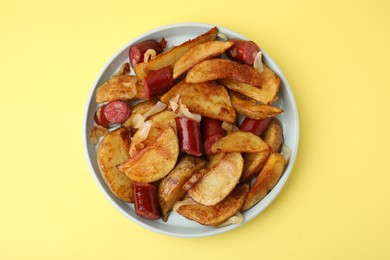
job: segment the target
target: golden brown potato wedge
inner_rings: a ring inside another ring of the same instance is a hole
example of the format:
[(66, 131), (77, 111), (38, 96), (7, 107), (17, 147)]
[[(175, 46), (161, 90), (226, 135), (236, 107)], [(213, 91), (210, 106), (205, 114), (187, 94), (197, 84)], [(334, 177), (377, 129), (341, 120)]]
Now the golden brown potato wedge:
[(267, 66), (263, 64), (264, 71), (260, 74), (261, 82), (261, 88), (260, 88), (231, 79), (222, 79), (218, 81), (229, 89), (242, 94), (251, 98), (255, 99), (255, 100), (267, 105), (272, 104), (276, 100), (280, 85), (280, 80), (278, 76)]
[(175, 79), (187, 71), (192, 67), (197, 64), (207, 59), (213, 58), (222, 54), (229, 48), (235, 44), (231, 41), (222, 42), (218, 41), (210, 41), (198, 45), (194, 47), (181, 56), (174, 65), (173, 70), (173, 78)]
[(200, 44), (210, 41), (215, 40), (219, 30), (215, 27), (209, 30), (205, 33), (191, 40), (187, 41), (180, 45), (174, 47), (165, 52), (158, 55), (154, 58), (150, 60), (146, 63), (140, 63), (136, 65), (134, 69), (137, 76), (142, 79), (147, 75), (149, 71), (155, 71), (163, 68), (169, 66), (173, 66), (182, 55), (191, 49)]
[(137, 94), (137, 84), (139, 84), (139, 81), (137, 77), (132, 75), (119, 75), (114, 77), (107, 81), (97, 89), (96, 94), (96, 102), (101, 103), (108, 102), (116, 100), (129, 100), (134, 98)]
[(227, 78), (252, 85), (257, 87), (261, 87), (261, 79), (260, 75), (253, 67), (226, 59), (216, 58), (217, 59), (206, 60), (192, 67), (188, 72), (185, 79), (186, 83), (198, 83), (220, 79), (223, 79)]
[(245, 153), (243, 154), (244, 162), (244, 166), (242, 175), (240, 181), (241, 182), (249, 181), (259, 173), (260, 168), (264, 165), (268, 158), (270, 154), (270, 149), (268, 149), (261, 152), (255, 153)]
[(152, 123), (152, 125), (148, 134), (147, 138), (140, 143), (131, 142), (130, 149), (129, 151), (130, 157), (134, 157), (139, 151), (155, 142), (160, 134), (164, 132), (164, 130), (168, 128), (168, 127), (172, 127), (176, 133), (176, 123), (175, 119), (176, 115), (175, 112), (171, 111), (165, 110), (151, 117), (150, 120)]
[(101, 175), (109, 188), (114, 195), (121, 200), (127, 202), (133, 202), (133, 182), (123, 173), (119, 171), (116, 167), (116, 165), (125, 161), (129, 158), (128, 152), (129, 148), (129, 134), (126, 128), (120, 128), (107, 134), (102, 140), (99, 145), (97, 152), (97, 159), (98, 165)]
[(234, 188), (239, 181), (242, 173), (243, 165), (243, 159), (240, 153), (228, 153), (217, 163), (210, 169), (205, 174), (188, 192), (189, 197), (195, 201), (201, 204), (210, 206), (218, 203), (224, 199)]
[(242, 209), (244, 211), (249, 209), (262, 200), (273, 188), (277, 183), (281, 176), (285, 168), (286, 161), (282, 155), (278, 153), (274, 153), (269, 156), (267, 161), (263, 167), (259, 175), (256, 179), (247, 196), (244, 205)]
[(190, 84), (182, 81), (177, 84), (161, 97), (161, 101), (166, 104), (168, 104), (170, 99), (180, 94), (182, 104), (186, 105), (190, 112), (197, 113), (203, 116), (209, 117), (232, 123), (236, 122), (236, 113), (231, 103), (230, 98), (226, 90), (223, 86), (209, 82), (194, 84)]
[(212, 153), (218, 153), (222, 152), (224, 153), (235, 152), (250, 153), (261, 152), (269, 149), (268, 144), (259, 137), (251, 132), (241, 131), (232, 131), (222, 138), (215, 142), (211, 148)]
[(275, 118), (273, 118), (266, 130), (262, 136), (264, 141), (269, 145), (271, 149), (271, 153), (278, 152), (280, 152), (284, 141), (282, 125), (281, 127), (280, 121)]
[(158, 191), (159, 191), (158, 195), (159, 203), (162, 214), (162, 220), (167, 221), (169, 213), (172, 209), (174, 204), (175, 203), (183, 198), (186, 192), (183, 188), (183, 186), (188, 179), (197, 171), (206, 165), (206, 161), (200, 158), (192, 156), (185, 156), (180, 160), (172, 171), (166, 176), (162, 180), (159, 185)]
[(232, 104), (233, 106), (239, 114), (243, 115), (252, 119), (259, 120), (267, 118), (272, 117), (283, 112), (283, 109), (278, 108), (273, 106), (261, 104), (258, 104), (255, 100), (238, 93), (231, 91), (229, 93), (231, 98)]
[(223, 223), (239, 211), (243, 205), (246, 196), (249, 190), (249, 184), (239, 184), (227, 197), (217, 204), (212, 206), (206, 206), (198, 203), (192, 204), (182, 205), (178, 207), (177, 212), (181, 215), (188, 219), (193, 220), (203, 225), (210, 226), (217, 226)]
[(136, 114), (141, 114), (141, 115), (145, 113), (153, 107), (157, 102), (152, 100), (150, 101), (145, 101), (137, 104), (132, 107), (132, 112), (130, 116), (122, 125), (122, 126), (126, 127), (130, 127), (131, 129), (132, 134), (134, 134), (137, 130), (134, 126), (134, 124), (133, 119)]
[(157, 139), (153, 144), (148, 146), (140, 152), (134, 157), (118, 165), (117, 168), (128, 176), (131, 180), (139, 182), (146, 182), (148, 183), (156, 181), (166, 176), (175, 166), (179, 153), (178, 139), (174, 129), (172, 127), (168, 127)]

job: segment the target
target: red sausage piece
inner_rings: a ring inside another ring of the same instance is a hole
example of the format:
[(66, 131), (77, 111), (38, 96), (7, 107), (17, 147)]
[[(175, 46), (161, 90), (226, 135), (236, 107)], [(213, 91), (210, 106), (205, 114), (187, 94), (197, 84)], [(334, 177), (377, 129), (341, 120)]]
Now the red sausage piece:
[(188, 154), (196, 156), (202, 156), (202, 141), (201, 134), (200, 123), (186, 117), (176, 117), (176, 124), (178, 133), (180, 150)]
[(147, 219), (151, 219), (155, 220), (160, 218), (158, 203), (157, 194), (157, 189), (154, 185), (147, 183), (139, 183), (135, 182), (133, 185), (134, 198), (135, 206), (135, 211), (137, 215)]
[(252, 119), (247, 117), (242, 123), (239, 130), (251, 132), (259, 136), (263, 134), (263, 133), (267, 128), (269, 124), (273, 117), (271, 117), (259, 120)]
[(99, 106), (94, 115), (94, 119), (96, 123), (97, 124), (106, 128), (108, 128), (110, 125), (110, 123), (104, 115), (103, 111), (103, 107), (105, 106)]
[(252, 41), (248, 41), (236, 39), (232, 39), (231, 41), (234, 41), (234, 45), (226, 51), (227, 56), (232, 59), (238, 61), (245, 63), (252, 66), (254, 62), (256, 55), (260, 50), (260, 48)]
[(129, 58), (131, 66), (134, 67), (135, 65), (144, 61), (144, 56), (145, 52), (149, 49), (152, 49), (156, 51), (156, 55), (160, 54), (166, 46), (167, 44), (166, 40), (163, 38), (158, 42), (154, 40), (147, 40), (132, 46), (131, 47), (129, 51)]
[(144, 83), (144, 87), (145, 93), (147, 98), (151, 98), (162, 95), (170, 89), (171, 89), (174, 84), (173, 75), (172, 77), (173, 72), (172, 68), (169, 66), (166, 67), (161, 69), (150, 73), (145, 77), (143, 83)]
[(109, 103), (105, 105), (104, 104), (103, 110), (104, 116), (110, 123), (114, 124), (119, 123), (123, 123), (130, 115), (130, 108), (125, 102), (121, 101), (113, 101)]
[(206, 117), (202, 117), (202, 136), (204, 141), (203, 146), (203, 147), (205, 154), (209, 155), (213, 154), (211, 151), (211, 147), (214, 143), (226, 135), (222, 127), (222, 121), (215, 119)]

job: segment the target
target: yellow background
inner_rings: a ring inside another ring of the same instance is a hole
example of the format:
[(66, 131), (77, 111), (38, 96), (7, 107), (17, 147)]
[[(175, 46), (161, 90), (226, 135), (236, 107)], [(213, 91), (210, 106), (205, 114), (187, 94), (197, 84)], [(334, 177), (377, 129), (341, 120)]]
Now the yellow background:
[[(180, 1), (73, 1), (30, 1), (0, 0), (0, 116), (1, 120), (0, 159), (0, 259), (364, 259), (390, 259), (390, 172), (389, 168), (390, 126), (390, 6), (389, 1), (302, 1)], [(181, 239), (157, 234), (133, 223), (114, 208), (99, 190), (89, 170), (83, 148), (82, 133), (84, 110), (91, 87), (100, 70), (114, 53), (132, 39), (145, 32), (160, 26), (180, 22), (205, 22), (229, 28), (254, 40), (276, 61), (286, 76), (294, 92), (299, 111), (301, 132), (299, 151), (295, 166), (285, 187), (275, 201), (259, 216), (245, 226), (217, 236), (195, 239)]]

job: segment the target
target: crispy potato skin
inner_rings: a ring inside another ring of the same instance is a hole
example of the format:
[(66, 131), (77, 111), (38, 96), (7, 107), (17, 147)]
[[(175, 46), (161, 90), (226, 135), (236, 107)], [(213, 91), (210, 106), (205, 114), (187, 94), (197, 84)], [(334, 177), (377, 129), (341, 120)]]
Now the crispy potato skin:
[(129, 141), (128, 136), (129, 134), (126, 128), (120, 128), (107, 134), (102, 140), (99, 145), (97, 152), (97, 159), (98, 165), (101, 175), (109, 188), (114, 195), (121, 200), (127, 202), (133, 202), (133, 182), (123, 173), (119, 171), (116, 167), (116, 165), (125, 161), (129, 158), (128, 152), (129, 148)]
[(264, 104), (269, 105), (276, 101), (278, 97), (277, 97), (280, 86), (280, 79), (268, 66), (263, 63), (264, 70), (260, 75), (261, 87), (256, 87), (236, 80), (230, 79), (220, 79), (219, 82), (226, 87), (231, 90), (239, 93), (251, 98)]
[(283, 132), (283, 130), (280, 121), (275, 118), (273, 118), (266, 130), (262, 136), (264, 141), (267, 142), (271, 149), (271, 153), (280, 152), (284, 141)]
[(137, 84), (139, 84), (139, 80), (136, 76), (128, 75), (118, 75), (107, 81), (97, 89), (96, 94), (96, 102), (101, 103), (108, 102), (116, 100), (129, 100), (134, 98), (137, 94)]
[(163, 178), (159, 185), (158, 191), (158, 195), (159, 203), (162, 214), (162, 220), (167, 221), (169, 213), (172, 209), (174, 204), (175, 203), (183, 198), (186, 192), (183, 187), (186, 182), (193, 174), (206, 165), (206, 161), (200, 158), (192, 156), (185, 156), (179, 161), (175, 167), (167, 176)]
[(198, 83), (215, 80), (228, 78), (231, 79), (258, 87), (261, 87), (261, 78), (259, 73), (252, 67), (248, 65), (238, 63), (230, 60), (219, 58), (214, 58), (216, 59), (206, 60), (192, 67), (188, 72), (185, 79), (186, 83)]
[[(157, 139), (153, 144), (148, 146), (137, 154), (136, 156), (118, 165), (117, 168), (128, 176), (132, 180), (138, 182), (145, 182), (150, 183), (159, 180), (167, 175), (175, 166), (179, 153), (178, 139), (174, 129), (172, 127), (168, 127)], [(150, 158), (155, 158), (152, 162)]]
[(218, 33), (218, 30), (215, 26), (205, 33), (191, 40), (187, 41), (180, 45), (176, 46), (169, 50), (158, 55), (154, 58), (150, 60), (146, 63), (141, 63), (137, 64), (134, 68), (135, 73), (141, 80), (144, 79), (147, 74), (151, 71), (155, 71), (163, 68), (169, 66), (173, 66), (178, 60), (181, 56), (193, 48), (198, 45), (206, 42), (215, 40)]
[(255, 181), (249, 192), (247, 196), (242, 210), (245, 211), (249, 209), (262, 200), (273, 188), (277, 183), (281, 176), (284, 170), (286, 163), (286, 161), (283, 156), (278, 153), (272, 153), (269, 157)]
[(184, 205), (180, 206), (177, 210), (178, 213), (191, 220), (193, 220), (203, 225), (210, 226), (216, 226), (221, 224), (239, 211), (243, 205), (246, 196), (249, 190), (249, 183), (239, 185), (223, 200), (217, 204), (213, 206), (207, 206), (200, 204), (194, 204)]
[(236, 122), (236, 114), (229, 97), (228, 93), (224, 87), (218, 84), (207, 82), (195, 84), (191, 84), (181, 81), (161, 97), (161, 102), (168, 104), (171, 98), (177, 95), (181, 95), (181, 102), (186, 105), (191, 112), (200, 114), (200, 115), (232, 123)]
[(195, 201), (201, 204), (209, 206), (215, 205), (221, 201), (232, 191), (239, 181), (242, 173), (243, 165), (243, 159), (240, 153), (228, 153), (217, 163), (207, 171), (204, 175), (188, 192), (189, 197)]
[(261, 152), (269, 149), (268, 144), (261, 139), (261, 138), (254, 134), (249, 132), (243, 131), (232, 131), (226, 136), (222, 138), (215, 142), (211, 148), (212, 153), (218, 153), (222, 152), (224, 153), (235, 152), (250, 153)]
[(231, 98), (232, 104), (235, 109), (239, 114), (243, 115), (252, 119), (259, 120), (267, 118), (272, 117), (283, 112), (283, 109), (278, 108), (273, 106), (261, 104), (257, 104), (255, 100), (247, 97), (238, 93), (236, 93), (232, 91), (229, 92)]
[(210, 41), (198, 45), (194, 47), (182, 55), (174, 65), (173, 70), (173, 78), (176, 79), (182, 74), (189, 70), (190, 68), (204, 60), (212, 58), (222, 54), (229, 48), (235, 44), (231, 41), (224, 42), (216, 41)]

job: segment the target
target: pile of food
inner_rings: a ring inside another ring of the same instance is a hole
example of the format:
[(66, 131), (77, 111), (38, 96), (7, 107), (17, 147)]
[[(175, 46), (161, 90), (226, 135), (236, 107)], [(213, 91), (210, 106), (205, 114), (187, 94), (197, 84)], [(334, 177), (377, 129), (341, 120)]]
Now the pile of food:
[(252, 41), (229, 39), (215, 27), (195, 38), (167, 49), (167, 40), (150, 39), (131, 46), (129, 50), (129, 60), (107, 81), (96, 90), (96, 101), (99, 105), (94, 117), (96, 123), (90, 134), (92, 143), (98, 145), (97, 160), (102, 177), (113, 194), (122, 201), (134, 204), (136, 214), (144, 218), (168, 220), (170, 212), (175, 211), (186, 218), (204, 225), (217, 227), (244, 221), (242, 212), (250, 209), (265, 197), (278, 182), (287, 164), (288, 156), (281, 152), (284, 140), (282, 125), (275, 116), (282, 113), (282, 109), (271, 105), (277, 100), (280, 83), (278, 76), (262, 62), (262, 50)]

